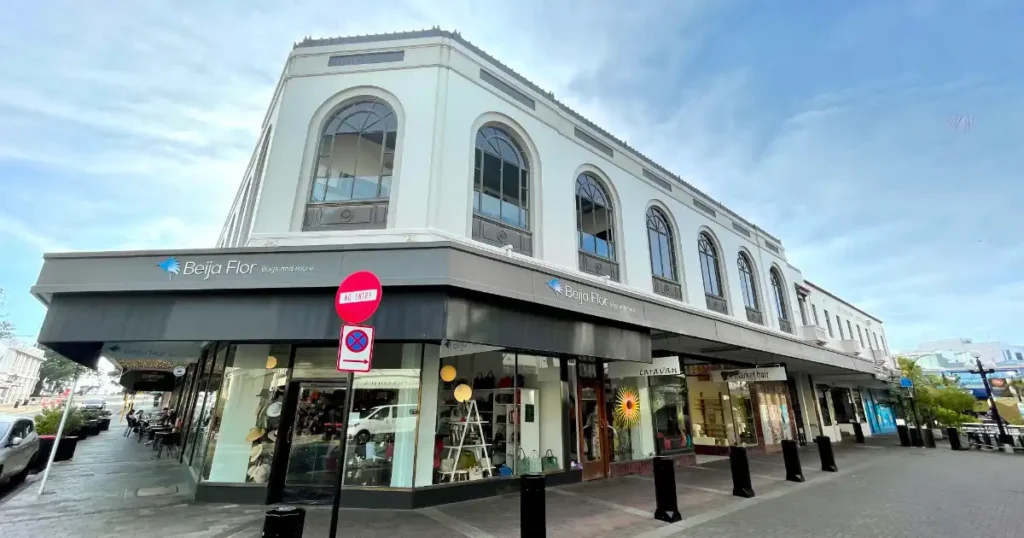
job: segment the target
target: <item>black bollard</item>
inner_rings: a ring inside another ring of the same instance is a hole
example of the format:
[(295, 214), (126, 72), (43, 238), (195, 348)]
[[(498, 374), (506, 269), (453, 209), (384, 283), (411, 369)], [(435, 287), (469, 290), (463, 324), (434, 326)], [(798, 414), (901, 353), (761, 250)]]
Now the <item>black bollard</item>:
[(948, 427), (946, 430), (947, 437), (949, 438), (950, 445), (952, 450), (957, 451), (961, 451), (962, 449), (961, 439), (960, 438), (957, 429), (954, 427)]
[(923, 443), (924, 447), (929, 448), (936, 448), (934, 433), (930, 428), (927, 428), (922, 430)]
[(729, 450), (730, 464), (734, 487), (732, 495), (747, 498), (753, 498), (755, 494), (752, 487), (752, 483), (750, 474), (746, 448), (738, 446), (730, 446)]
[(656, 509), (654, 515), (655, 519), (669, 523), (673, 523), (681, 520), (676, 489), (676, 478), (673, 459), (659, 456), (653, 458), (653, 468), (656, 498)]
[(858, 443), (865, 443), (865, 438), (863, 430), (861, 423), (854, 422), (852, 425), (854, 430), (855, 440)]
[(545, 477), (541, 474), (525, 474), (521, 476), (520, 490), (521, 504), (520, 515), (521, 537), (542, 537), (547, 535), (546, 522)]
[(826, 436), (819, 436), (816, 440), (821, 460), (822, 470), (828, 472), (837, 472), (838, 470), (835, 460), (830, 438)]
[(904, 425), (897, 425), (897, 431), (900, 441), (901, 446), (906, 447), (912, 446), (908, 426)]
[(797, 442), (792, 440), (783, 440), (781, 443), (786, 472), (786, 480), (794, 482), (805, 482), (802, 470)]
[(265, 517), (263, 529), (261, 534), (262, 538), (301, 538), (303, 534), (305, 511), (303, 508), (292, 506), (282, 506), (271, 509), (265, 512)]
[(920, 428), (915, 427), (909, 430), (910, 434), (911, 442), (914, 447), (922, 447), (924, 446)]

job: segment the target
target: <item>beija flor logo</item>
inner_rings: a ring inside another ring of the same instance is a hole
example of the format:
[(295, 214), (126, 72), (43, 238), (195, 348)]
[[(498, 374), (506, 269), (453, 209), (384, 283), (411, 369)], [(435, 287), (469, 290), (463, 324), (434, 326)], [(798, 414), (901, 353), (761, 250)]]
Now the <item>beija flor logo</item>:
[(156, 265), (167, 273), (170, 281), (172, 275), (176, 275), (179, 274), (180, 268), (180, 264), (177, 258), (172, 256), (161, 262)]
[(564, 291), (563, 287), (561, 283), (557, 278), (553, 278), (547, 282), (547, 285), (555, 292), (561, 295), (564, 295)]

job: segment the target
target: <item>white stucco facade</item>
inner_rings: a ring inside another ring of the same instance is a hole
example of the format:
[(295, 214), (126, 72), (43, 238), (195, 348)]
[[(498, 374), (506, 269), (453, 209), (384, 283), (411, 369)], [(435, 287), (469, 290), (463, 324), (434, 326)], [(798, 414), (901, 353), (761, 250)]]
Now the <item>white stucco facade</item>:
[(39, 370), (44, 358), (44, 353), (41, 349), (11, 341), (6, 342), (0, 342), (0, 404), (12, 404), (18, 401), (28, 400), (39, 378)]

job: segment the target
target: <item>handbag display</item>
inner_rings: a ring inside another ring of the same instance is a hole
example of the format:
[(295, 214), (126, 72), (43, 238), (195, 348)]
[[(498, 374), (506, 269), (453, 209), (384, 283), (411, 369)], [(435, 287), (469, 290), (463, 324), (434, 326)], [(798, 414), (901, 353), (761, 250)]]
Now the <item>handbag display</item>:
[(541, 461), (541, 469), (543, 472), (552, 471), (556, 471), (561, 469), (558, 458), (554, 456), (552, 450), (548, 449), (545, 454)]
[(477, 461), (476, 457), (472, 451), (468, 450), (461, 450), (463, 451), (459, 454), (456, 470), (463, 470), (470, 469), (477, 465)]
[(441, 460), (439, 468), (440, 472), (445, 473), (453, 472), (456, 461), (452, 458), (446, 458)]

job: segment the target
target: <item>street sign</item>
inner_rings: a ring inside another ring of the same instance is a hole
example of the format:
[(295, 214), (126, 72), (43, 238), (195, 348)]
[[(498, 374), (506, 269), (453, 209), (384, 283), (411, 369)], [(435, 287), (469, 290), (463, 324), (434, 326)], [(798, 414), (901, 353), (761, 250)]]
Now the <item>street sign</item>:
[(337, 370), (347, 372), (367, 372), (371, 369), (373, 344), (374, 328), (369, 326), (345, 325), (341, 330), (339, 345)]
[(176, 366), (173, 370), (173, 375), (176, 377), (180, 377), (184, 376), (186, 372), (186, 368), (183, 366)]
[(357, 271), (344, 279), (337, 291), (335, 301), (335, 310), (343, 322), (356, 324), (364, 322), (372, 316), (379, 306), (382, 296), (382, 289), (380, 281), (374, 273), (367, 271)]
[(907, 377), (901, 377), (900, 382), (900, 386), (903, 388), (911, 388), (913, 387), (913, 383), (911, 379)]

